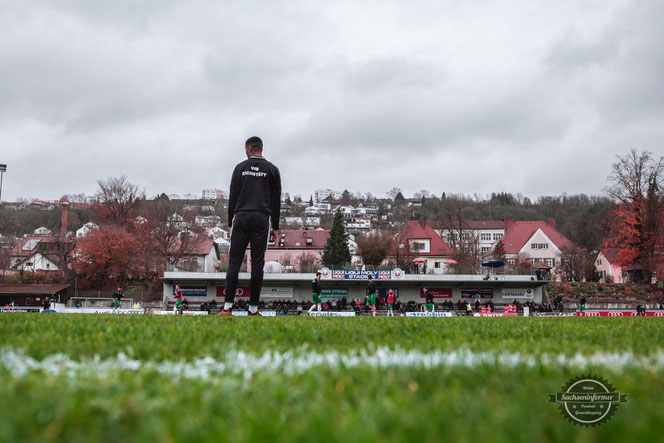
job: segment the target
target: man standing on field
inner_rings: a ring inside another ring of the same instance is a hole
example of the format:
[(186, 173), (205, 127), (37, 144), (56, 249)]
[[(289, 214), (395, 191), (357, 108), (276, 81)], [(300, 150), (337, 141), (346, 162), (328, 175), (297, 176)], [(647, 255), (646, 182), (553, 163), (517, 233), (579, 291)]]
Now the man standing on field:
[(375, 284), (371, 275), (368, 275), (367, 299), (366, 303), (371, 310), (374, 317), (376, 316), (376, 288)]
[(229, 265), (226, 277), (225, 302), (219, 315), (231, 315), (238, 281), (238, 276), (247, 246), (251, 244), (251, 273), (249, 311), (248, 316), (259, 316), (258, 307), (263, 280), (265, 255), (269, 237), (276, 238), (278, 234), (281, 202), (281, 182), (279, 169), (262, 156), (263, 144), (259, 137), (251, 137), (245, 143), (245, 153), (248, 159), (235, 166), (231, 181), (228, 208), (228, 218), (231, 231), (231, 243), (229, 253)]
[(320, 281), (321, 273), (317, 272), (315, 277), (312, 283), (312, 292), (313, 304), (308, 311), (310, 315), (314, 308), (317, 308), (317, 312), (321, 312), (321, 283)]
[(119, 310), (121, 306), (121, 299), (122, 299), (124, 295), (121, 287), (118, 287), (116, 291), (113, 295), (114, 300), (113, 305), (113, 312), (115, 313), (119, 312)]

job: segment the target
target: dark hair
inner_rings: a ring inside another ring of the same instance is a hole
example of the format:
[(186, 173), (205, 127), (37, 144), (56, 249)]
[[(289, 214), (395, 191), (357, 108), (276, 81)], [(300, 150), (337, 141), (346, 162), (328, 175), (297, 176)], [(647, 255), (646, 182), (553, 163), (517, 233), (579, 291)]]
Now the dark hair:
[(245, 142), (245, 146), (251, 148), (252, 150), (262, 152), (263, 148), (263, 144), (262, 139), (256, 136), (252, 136)]
[(316, 276), (320, 276), (321, 274), (321, 272), (316, 272)]

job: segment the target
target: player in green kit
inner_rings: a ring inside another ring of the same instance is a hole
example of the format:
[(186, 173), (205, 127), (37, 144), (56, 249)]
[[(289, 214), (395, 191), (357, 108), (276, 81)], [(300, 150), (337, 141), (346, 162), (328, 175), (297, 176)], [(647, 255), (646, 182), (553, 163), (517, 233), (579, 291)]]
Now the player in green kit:
[(113, 312), (118, 314), (121, 307), (121, 300), (124, 295), (121, 288), (119, 286), (116, 291), (113, 295), (114, 299), (113, 306)]
[(184, 301), (184, 298), (182, 293), (179, 287), (179, 285), (176, 285), (175, 290), (175, 294), (174, 296), (175, 300), (174, 311), (173, 309), (174, 314), (183, 314), (183, 311), (181, 307)]
[(375, 284), (371, 275), (368, 275), (368, 281), (369, 281), (367, 289), (367, 299), (366, 303), (370, 308), (374, 317), (376, 316), (376, 288)]
[(425, 307), (425, 311), (428, 312), (432, 312), (432, 314), (435, 310), (435, 307), (433, 301), (433, 296), (430, 291), (429, 292), (427, 288), (423, 288), (423, 291), (425, 295), (425, 300), (426, 302)]
[(315, 277), (312, 283), (312, 293), (313, 303), (308, 312), (310, 315), (314, 308), (317, 308), (317, 312), (321, 312), (322, 307), (321, 306), (321, 283), (320, 281), (321, 273), (317, 272)]
[(391, 288), (388, 292), (387, 299), (387, 316), (394, 316), (393, 310), (393, 306), (395, 302), (395, 298), (394, 293), (392, 289)]

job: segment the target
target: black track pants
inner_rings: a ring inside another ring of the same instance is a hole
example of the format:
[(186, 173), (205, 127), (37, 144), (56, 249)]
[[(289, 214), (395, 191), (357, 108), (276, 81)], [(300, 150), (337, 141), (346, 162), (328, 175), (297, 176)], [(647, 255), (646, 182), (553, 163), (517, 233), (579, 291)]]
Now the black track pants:
[(264, 265), (270, 227), (269, 216), (261, 212), (240, 212), (235, 214), (232, 225), (231, 234), (231, 244), (229, 252), (229, 266), (226, 278), (225, 295), (225, 302), (233, 303), (238, 282), (238, 274), (248, 245), (251, 244), (251, 286), (250, 305), (258, 305), (263, 281)]

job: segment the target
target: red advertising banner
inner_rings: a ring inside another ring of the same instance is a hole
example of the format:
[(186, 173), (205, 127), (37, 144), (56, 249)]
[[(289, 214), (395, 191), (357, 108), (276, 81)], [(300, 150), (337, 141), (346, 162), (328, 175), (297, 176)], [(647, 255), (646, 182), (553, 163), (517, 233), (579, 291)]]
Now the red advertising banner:
[[(433, 295), (434, 299), (438, 299), (442, 298), (447, 299), (452, 299), (452, 288), (427, 288), (429, 292)], [(425, 297), (424, 291), (421, 287), (420, 292), (420, 298), (424, 299)]]
[[(636, 311), (584, 311), (586, 312), (577, 311), (577, 316), (588, 317), (626, 317), (637, 316)], [(647, 311), (644, 316), (664, 317), (664, 311)]]

